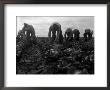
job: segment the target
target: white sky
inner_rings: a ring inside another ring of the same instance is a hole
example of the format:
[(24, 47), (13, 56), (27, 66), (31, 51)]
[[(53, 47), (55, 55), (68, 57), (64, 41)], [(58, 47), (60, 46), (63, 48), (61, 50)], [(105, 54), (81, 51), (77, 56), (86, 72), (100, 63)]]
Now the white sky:
[(41, 37), (48, 37), (48, 33), (50, 25), (55, 22), (57, 22), (61, 24), (62, 31), (63, 35), (65, 31), (68, 27), (70, 27), (74, 29), (79, 29), (79, 30), (81, 34), (81, 37), (84, 32), (84, 30), (88, 28), (94, 31), (94, 17), (92, 16), (85, 17), (83, 16), (84, 17), (75, 16), (77, 17), (73, 16), (74, 17), (67, 16), (69, 17), (65, 16), (67, 17), (61, 16), (57, 16), (53, 17), (52, 15), (52, 17), (50, 16), (46, 17), (48, 16), (44, 17), (44, 16), (42, 17), (38, 16), (40, 17), (36, 16), (35, 17), (31, 16), (33, 17), (29, 16), (17, 16), (17, 32), (22, 29), (24, 23), (28, 23), (27, 24), (33, 25), (33, 26), (35, 30), (36, 36)]

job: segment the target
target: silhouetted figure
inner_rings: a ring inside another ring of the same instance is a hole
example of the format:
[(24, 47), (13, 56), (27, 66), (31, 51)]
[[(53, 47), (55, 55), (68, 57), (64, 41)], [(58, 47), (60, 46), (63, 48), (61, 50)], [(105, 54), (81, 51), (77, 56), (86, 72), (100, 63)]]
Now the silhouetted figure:
[(24, 27), (22, 29), (24, 32), (27, 38), (27, 40), (29, 40), (34, 37), (35, 37), (35, 31), (32, 25), (30, 25), (26, 23), (24, 23)]
[(74, 37), (74, 39), (78, 41), (79, 39), (79, 37), (80, 33), (78, 29), (74, 29), (73, 31)]
[(24, 38), (28, 40), (30, 40), (35, 37), (35, 31), (32, 25), (31, 25), (24, 23), (24, 27), (22, 28), (23, 29), (18, 32), (17, 38), (21, 39), (25, 39)]
[(54, 23), (50, 26), (48, 36), (50, 41), (53, 43), (55, 42), (60, 44), (61, 43), (63, 42), (63, 37), (61, 29), (61, 25), (58, 23)]
[(92, 38), (93, 31), (92, 31), (89, 29), (85, 29), (85, 31), (84, 35), (85, 41), (91, 40)]
[(36, 37), (35, 38), (35, 33), (34, 29), (32, 25), (27, 25), (29, 24), (24, 23), (24, 28), (23, 26), (22, 30), (19, 31), (17, 37), (16, 36), (17, 42), (16, 41), (17, 48), (16, 46), (17, 51), (16, 49), (16, 55), (19, 56), (23, 50), (27, 49), (28, 48), (34, 43), (36, 43), (35, 39)]
[(73, 33), (71, 28), (67, 28), (67, 30), (66, 30), (64, 35), (65, 41), (72, 41), (73, 39)]

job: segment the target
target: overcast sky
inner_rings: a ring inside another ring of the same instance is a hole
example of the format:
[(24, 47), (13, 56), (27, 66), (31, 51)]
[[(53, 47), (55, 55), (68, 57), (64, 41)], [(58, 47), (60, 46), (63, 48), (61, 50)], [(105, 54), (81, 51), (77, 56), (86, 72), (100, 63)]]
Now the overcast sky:
[(77, 16), (79, 17), (72, 16), (74, 17), (37, 17), (39, 16), (33, 17), (26, 17), (28, 16), (24, 17), (20, 16), (18, 17), (17, 18), (17, 32), (22, 29), (24, 23), (26, 23), (32, 25), (33, 25), (33, 26), (35, 30), (36, 36), (41, 37), (47, 37), (48, 35), (49, 28), (52, 23), (57, 22), (60, 24), (61, 24), (62, 31), (63, 35), (65, 31), (68, 27), (70, 27), (74, 29), (79, 29), (79, 30), (81, 34), (81, 37), (84, 32), (84, 30), (88, 28), (94, 31), (94, 17), (90, 16), (86, 17), (88, 16), (84, 17), (85, 16), (81, 17)]

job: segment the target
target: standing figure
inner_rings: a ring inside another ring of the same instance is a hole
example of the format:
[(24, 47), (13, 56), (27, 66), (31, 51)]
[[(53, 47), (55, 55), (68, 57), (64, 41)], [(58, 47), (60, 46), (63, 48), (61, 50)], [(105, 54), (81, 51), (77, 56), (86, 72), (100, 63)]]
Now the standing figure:
[(63, 41), (63, 37), (61, 29), (61, 25), (58, 23), (54, 23), (50, 26), (48, 35), (49, 39), (52, 43), (56, 42), (57, 43), (62, 43)]
[(32, 25), (27, 25), (29, 24), (24, 23), (24, 28), (23, 26), (22, 30), (19, 31), (18, 34), (16, 38), (17, 42), (16, 43), (16, 52), (18, 56), (20, 56), (21, 52), (25, 49), (30, 47), (33, 43), (36, 43), (35, 37), (35, 33), (34, 29)]
[(26, 23), (24, 23), (24, 27), (22, 29), (24, 32), (27, 38), (27, 40), (29, 40), (33, 38), (34, 36), (35, 38), (35, 31), (32, 25), (30, 25)]
[(73, 31), (74, 37), (74, 39), (78, 41), (79, 39), (79, 37), (80, 33), (78, 29), (74, 29)]
[(29, 41), (30, 40), (35, 37), (35, 31), (32, 25), (27, 25), (29, 24), (24, 23), (24, 27), (22, 28), (23, 29), (18, 32), (17, 39), (25, 40), (23, 39), (25, 39)]
[(92, 31), (89, 29), (85, 29), (85, 31), (84, 35), (85, 41), (91, 40), (92, 38), (93, 31)]
[(73, 33), (71, 28), (67, 28), (67, 30), (66, 30), (64, 35), (65, 41), (72, 41), (73, 39)]

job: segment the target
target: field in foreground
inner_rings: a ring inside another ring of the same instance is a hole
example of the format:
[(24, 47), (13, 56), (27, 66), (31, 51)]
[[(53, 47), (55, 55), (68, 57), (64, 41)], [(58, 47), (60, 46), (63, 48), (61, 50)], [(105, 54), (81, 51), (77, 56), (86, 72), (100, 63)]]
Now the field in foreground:
[(37, 42), (36, 44), (32, 44), (28, 49), (24, 49), (21, 54), (20, 57), (16, 57), (16, 74), (94, 74), (94, 38), (93, 38), (87, 42), (85, 42), (83, 37), (81, 37), (79, 41), (74, 40), (71, 42), (65, 42), (62, 44), (51, 44), (48, 40), (48, 38), (44, 37), (37, 37), (36, 42)]

